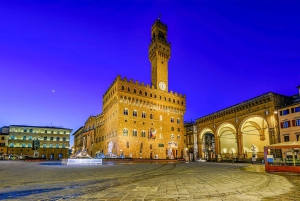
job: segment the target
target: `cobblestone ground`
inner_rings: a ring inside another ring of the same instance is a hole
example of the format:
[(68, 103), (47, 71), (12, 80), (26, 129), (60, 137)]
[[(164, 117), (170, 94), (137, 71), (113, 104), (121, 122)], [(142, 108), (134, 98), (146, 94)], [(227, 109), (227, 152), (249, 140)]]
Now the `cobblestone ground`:
[(300, 200), (300, 178), (298, 174), (283, 173), (279, 174), (269, 174), (264, 172), (264, 167), (260, 165), (232, 164), (218, 163), (198, 163), (194, 162), (186, 163), (140, 163), (136, 164), (124, 163), (109, 165), (111, 164), (92, 166), (71, 166), (55, 165), (55, 163), (34, 163), (19, 161), (0, 161), (0, 200), (108, 200), (110, 201), (119, 200), (213, 200), (236, 201), (255, 200)]

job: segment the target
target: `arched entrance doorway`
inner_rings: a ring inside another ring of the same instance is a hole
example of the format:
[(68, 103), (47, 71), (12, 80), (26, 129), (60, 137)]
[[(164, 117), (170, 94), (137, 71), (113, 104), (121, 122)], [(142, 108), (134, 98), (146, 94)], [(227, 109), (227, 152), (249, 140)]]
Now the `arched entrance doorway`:
[(244, 157), (246, 158), (250, 158), (254, 156), (257, 158), (263, 158), (264, 156), (264, 146), (266, 146), (270, 144), (270, 140), (268, 130), (268, 124), (266, 120), (262, 117), (258, 116), (253, 116), (246, 119), (241, 123), (240, 128), (242, 136), (243, 147)]
[(236, 132), (237, 134), (236, 129), (233, 124), (227, 123), (222, 123), (217, 130), (217, 134), (219, 141), (219, 148), (220, 154), (222, 159), (230, 159), (230, 160), (237, 157), (238, 155), (237, 141)]
[(203, 158), (207, 159), (205, 160), (209, 160), (211, 161), (214, 157), (215, 159), (215, 139), (214, 134), (210, 132), (207, 132), (203, 134), (202, 141), (202, 148)]

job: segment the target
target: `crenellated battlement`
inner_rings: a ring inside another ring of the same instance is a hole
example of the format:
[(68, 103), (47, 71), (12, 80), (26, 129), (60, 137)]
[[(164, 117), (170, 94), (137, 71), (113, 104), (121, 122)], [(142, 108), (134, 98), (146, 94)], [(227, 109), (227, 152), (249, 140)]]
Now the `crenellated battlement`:
[[(129, 80), (127, 77), (121, 78), (121, 76), (118, 76), (117, 79), (118, 81), (126, 83), (130, 83), (132, 88), (133, 87), (135, 86), (140, 88), (140, 87), (144, 88), (148, 90), (153, 90), (153, 92), (157, 92), (160, 93), (162, 92), (166, 94), (181, 98), (185, 98), (185, 94), (180, 94), (176, 92), (171, 91), (167, 92), (166, 91), (164, 92), (158, 89), (155, 89), (153, 85), (147, 84), (146, 84), (143, 82), (139, 82), (138, 80), (134, 81), (130, 78)], [(126, 86), (128, 87), (127, 84)], [(125, 84), (124, 85), (125, 87)]]
[(160, 18), (158, 18), (153, 24), (151, 28), (153, 30), (155, 26), (155, 25), (159, 27), (163, 28), (167, 30), (167, 25), (161, 22)]

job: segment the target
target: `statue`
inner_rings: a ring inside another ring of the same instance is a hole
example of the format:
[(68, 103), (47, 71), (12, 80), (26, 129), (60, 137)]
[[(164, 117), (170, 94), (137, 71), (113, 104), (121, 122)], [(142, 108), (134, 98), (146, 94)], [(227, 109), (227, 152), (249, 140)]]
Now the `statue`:
[(171, 159), (173, 159), (173, 154), (171, 146), (168, 151), (168, 157)]
[(112, 157), (112, 150), (114, 145), (113, 141), (110, 141), (108, 144), (108, 151), (107, 155), (110, 157)]
[(258, 154), (256, 152), (256, 148), (257, 148), (253, 143), (252, 145), (252, 149), (250, 150), (252, 150), (254, 155)]
[(86, 139), (87, 138), (83, 137), (83, 145), (81, 150), (77, 151), (74, 155), (70, 156), (70, 158), (91, 158), (91, 157), (87, 152), (86, 147), (85, 149)]
[(98, 158), (102, 159), (105, 158), (105, 154), (104, 156), (103, 152), (98, 151), (98, 153), (97, 151), (94, 158)]

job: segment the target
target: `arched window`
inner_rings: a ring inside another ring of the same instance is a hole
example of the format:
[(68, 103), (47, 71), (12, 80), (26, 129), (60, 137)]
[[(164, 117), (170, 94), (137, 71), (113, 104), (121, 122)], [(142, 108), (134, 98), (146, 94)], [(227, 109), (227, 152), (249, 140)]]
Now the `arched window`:
[(14, 147), (14, 143), (10, 143), (10, 147)]
[(124, 90), (124, 86), (122, 86), (121, 89)]
[(150, 149), (152, 149), (152, 144), (150, 144)]
[(139, 94), (142, 94), (142, 91), (140, 89)]
[(174, 117), (171, 117), (171, 123), (174, 123)]
[(174, 134), (171, 134), (171, 140), (174, 140)]
[(146, 118), (146, 112), (143, 111), (142, 114), (142, 118)]
[(57, 136), (56, 141), (60, 141), (60, 138), (58, 137)]
[(126, 143), (126, 148), (129, 148), (129, 142)]
[(145, 96), (147, 96), (147, 92), (145, 92)]
[(130, 88), (128, 86), (128, 92), (130, 92)]
[(64, 145), (63, 143), (62, 148), (65, 148), (65, 144)]
[(180, 120), (181, 119), (177, 118), (177, 124), (180, 124)]
[(137, 110), (133, 110), (133, 116), (136, 117), (137, 117)]
[(124, 108), (124, 115), (128, 115), (128, 109), (126, 108)]
[(26, 144), (24, 143), (22, 143), (22, 147), (26, 147)]
[(150, 119), (153, 119), (153, 114), (150, 114)]
[(180, 135), (177, 135), (177, 139), (180, 140)]
[(180, 128), (177, 128), (177, 131), (180, 132)]
[(66, 141), (66, 138), (64, 136), (63, 141)]
[(29, 136), (29, 140), (32, 140), (32, 136)]
[(132, 133), (133, 136), (136, 137), (137, 137), (137, 130), (134, 129)]
[(59, 148), (59, 144), (56, 144), (56, 148)]
[(50, 140), (53, 141), (53, 137), (50, 137)]
[(123, 136), (128, 136), (128, 131), (125, 127), (125, 129), (123, 129)]
[(26, 140), (26, 136), (23, 136), (23, 140)]
[(48, 146), (51, 148), (53, 148), (53, 145), (51, 144)]
[(174, 131), (174, 127), (171, 127), (171, 131)]
[(28, 147), (32, 147), (32, 144), (28, 143)]
[(43, 144), (43, 148), (46, 148), (46, 144)]
[(134, 93), (136, 93), (136, 89), (134, 89)]
[(143, 129), (143, 131), (141, 131), (141, 135), (142, 137), (146, 137), (146, 133)]

